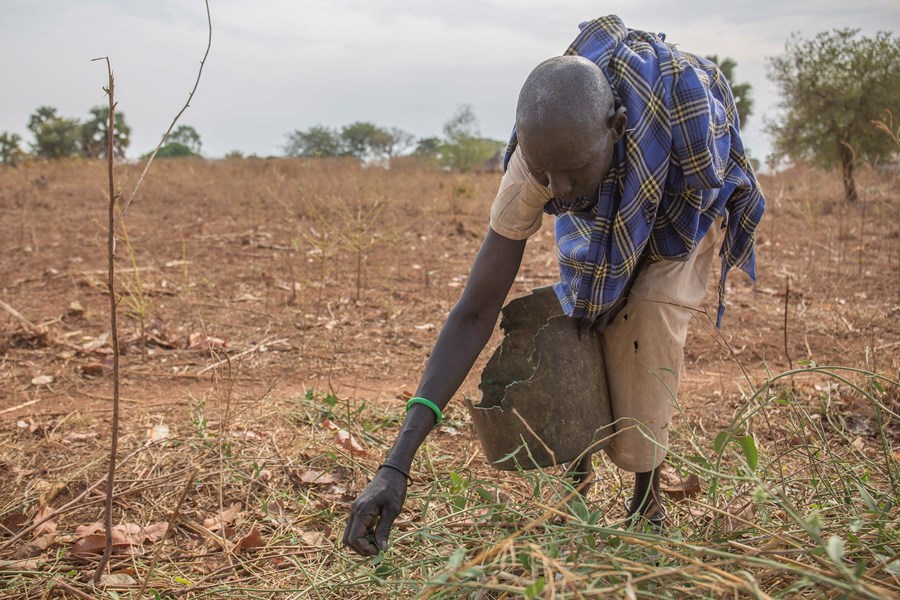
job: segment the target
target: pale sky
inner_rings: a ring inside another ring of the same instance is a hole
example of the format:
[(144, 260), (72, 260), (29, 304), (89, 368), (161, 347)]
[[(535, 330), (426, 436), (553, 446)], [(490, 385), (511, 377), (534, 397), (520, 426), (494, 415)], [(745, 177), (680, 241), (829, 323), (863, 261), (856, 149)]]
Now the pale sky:
[[(855, 27), (866, 33), (900, 30), (900, 0), (765, 0), (737, 2), (654, 0), (613, 3), (555, 0), (330, 0), (210, 0), (213, 28), (212, 48), (196, 96), (179, 123), (194, 126), (202, 137), (204, 155), (216, 158), (231, 150), (262, 155), (281, 155), (287, 132), (319, 124), (336, 127), (360, 120), (399, 127), (421, 137), (436, 135), (459, 104), (472, 104), (484, 135), (505, 141), (512, 126), (517, 93), (528, 72), (541, 60), (561, 54), (578, 33), (578, 23), (609, 13), (619, 14), (627, 27), (667, 33), (667, 40), (694, 54), (728, 56), (737, 61), (737, 81), (752, 83), (756, 107), (744, 130), (745, 145), (761, 160), (771, 150), (761, 117), (774, 114), (778, 94), (766, 77), (766, 58), (781, 53), (791, 32), (798, 31), (807, 37), (832, 28)], [(132, 129), (131, 158), (152, 149), (190, 91), (208, 38), (203, 0), (0, 0), (0, 131), (16, 132), (31, 141), (26, 125), (30, 114), (40, 105), (56, 106), (62, 116), (85, 119), (91, 107), (105, 102), (105, 64), (90, 59), (109, 55), (115, 75), (118, 105)]]

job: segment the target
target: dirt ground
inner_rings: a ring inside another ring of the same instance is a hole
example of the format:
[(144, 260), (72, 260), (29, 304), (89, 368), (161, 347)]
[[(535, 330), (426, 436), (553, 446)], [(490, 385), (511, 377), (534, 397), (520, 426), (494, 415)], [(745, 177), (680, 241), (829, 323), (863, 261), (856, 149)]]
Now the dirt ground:
[[(334, 441), (320, 418), (324, 409), (337, 431), (350, 430), (361, 447), (360, 464), (376, 467), (399, 422), (404, 397), (412, 393), (444, 319), (465, 285), (468, 269), (487, 227), (488, 212), (499, 174), (451, 174), (408, 165), (389, 170), (362, 168), (348, 161), (260, 160), (225, 161), (158, 160), (129, 210), (117, 250), (123, 453), (138, 452), (160, 439), (187, 439), (228, 426), (237, 440), (266, 438), (294, 471), (324, 467), (329, 457), (319, 442)], [(40, 506), (58, 507), (76, 499), (105, 471), (112, 393), (109, 299), (106, 290), (106, 166), (91, 161), (0, 169), (0, 397), (0, 515), (29, 514)], [(737, 271), (729, 277), (728, 306), (721, 333), (705, 315), (696, 315), (688, 341), (680, 399), (685, 421), (710, 438), (725, 427), (747, 394), (773, 374), (811, 362), (867, 369), (896, 379), (900, 365), (900, 191), (895, 175), (864, 171), (859, 179), (862, 201), (852, 206), (841, 201), (838, 175), (796, 169), (762, 180), (769, 205), (758, 235), (758, 282)], [(486, 351), (447, 411), (452, 427), (435, 436), (428, 453), (444, 465), (459, 463), (488, 474), (469, 426), (461, 395), (478, 398), (478, 374), (490, 352)], [(822, 378), (800, 377), (794, 382), (812, 405), (834, 402), (851, 436), (874, 446), (877, 436), (870, 408), (839, 394), (830, 395)], [(530, 244), (510, 298), (554, 282), (557, 273), (549, 218)], [(146, 463), (124, 461), (122, 487), (157, 480), (179, 490), (191, 461), (174, 466), (160, 457)], [(359, 491), (369, 471), (342, 472), (331, 495), (334, 520), (312, 528), (337, 545), (348, 501)], [(116, 521), (165, 520), (174, 500), (135, 507), (122, 499)], [(90, 493), (93, 504), (57, 520), (59, 531), (72, 536), (76, 526), (99, 520), (101, 506)], [(763, 447), (779, 442), (785, 431), (777, 421), (754, 431)], [(130, 192), (139, 168), (125, 165), (117, 174), (119, 186)], [(376, 429), (353, 422), (353, 414), (386, 421)], [(292, 414), (299, 425), (287, 432), (274, 415)], [(0, 549), (0, 558), (11, 558), (29, 538)], [(888, 439), (899, 441), (900, 427), (891, 422)], [(707, 299), (714, 315), (715, 275)], [(11, 538), (12, 526), (0, 532), (0, 543)], [(66, 548), (77, 535), (50, 546)]]

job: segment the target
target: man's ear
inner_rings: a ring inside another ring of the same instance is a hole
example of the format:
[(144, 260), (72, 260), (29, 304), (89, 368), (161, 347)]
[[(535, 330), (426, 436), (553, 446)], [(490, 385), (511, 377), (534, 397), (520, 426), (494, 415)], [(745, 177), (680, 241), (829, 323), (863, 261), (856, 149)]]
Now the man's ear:
[(627, 123), (627, 111), (625, 107), (621, 106), (609, 117), (607, 125), (614, 135), (614, 140), (617, 141), (623, 137), (624, 135)]

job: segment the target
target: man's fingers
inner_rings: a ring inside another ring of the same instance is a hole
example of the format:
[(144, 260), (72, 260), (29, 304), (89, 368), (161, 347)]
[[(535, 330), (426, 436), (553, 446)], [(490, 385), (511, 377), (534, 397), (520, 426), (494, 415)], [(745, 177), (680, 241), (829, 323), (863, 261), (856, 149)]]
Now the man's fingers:
[(389, 534), (393, 524), (399, 513), (390, 507), (385, 506), (383, 509), (379, 520), (375, 530), (375, 539), (377, 546), (382, 552), (386, 551)]
[(351, 508), (351, 514), (343, 538), (343, 543), (357, 552), (364, 555), (373, 555), (378, 553), (378, 549), (371, 541), (366, 538), (366, 535), (374, 523), (378, 516), (374, 508), (362, 507), (357, 509)]

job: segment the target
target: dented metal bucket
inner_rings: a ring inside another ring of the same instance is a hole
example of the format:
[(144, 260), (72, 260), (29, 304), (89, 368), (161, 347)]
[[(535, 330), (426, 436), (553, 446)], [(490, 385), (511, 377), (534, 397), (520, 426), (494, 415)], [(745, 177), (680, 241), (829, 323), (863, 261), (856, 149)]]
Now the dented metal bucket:
[(483, 371), (480, 386), (483, 400), (477, 405), (466, 399), (473, 422), (488, 461), (500, 470), (530, 469), (573, 461), (588, 447), (597, 450), (605, 445), (613, 429), (600, 336), (592, 333), (579, 341), (577, 322), (563, 313), (552, 287), (536, 288), (530, 295), (510, 301), (502, 310), (501, 327), (505, 333), (503, 342), (494, 353)]

